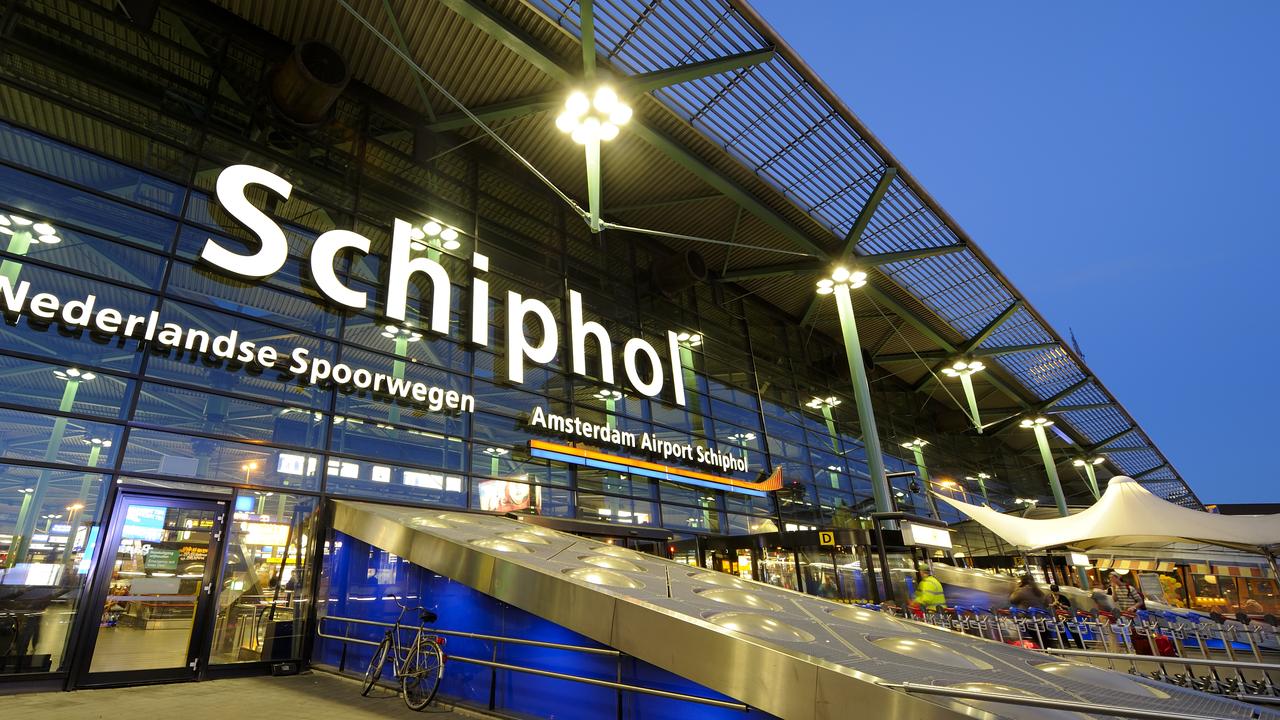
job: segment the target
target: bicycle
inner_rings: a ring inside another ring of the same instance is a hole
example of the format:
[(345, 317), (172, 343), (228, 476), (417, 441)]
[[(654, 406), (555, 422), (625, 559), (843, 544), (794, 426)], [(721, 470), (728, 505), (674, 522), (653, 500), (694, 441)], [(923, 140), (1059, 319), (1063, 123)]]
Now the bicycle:
[[(376, 649), (365, 674), (361, 694), (366, 697), (382, 676), (383, 668), (389, 656), (392, 660), (393, 676), (400, 681), (403, 698), (409, 708), (416, 711), (422, 711), (435, 697), (443, 674), (445, 658), (442, 649), (443, 639), (426, 633), (426, 624), (435, 622), (438, 618), (436, 614), (419, 606), (412, 608), (400, 602), (397, 596), (390, 594), (385, 597), (393, 599), (401, 610), (393, 627), (386, 630), (382, 640)], [(417, 610), (420, 622), (412, 642), (407, 647), (401, 643), (402, 620), (407, 611)]]

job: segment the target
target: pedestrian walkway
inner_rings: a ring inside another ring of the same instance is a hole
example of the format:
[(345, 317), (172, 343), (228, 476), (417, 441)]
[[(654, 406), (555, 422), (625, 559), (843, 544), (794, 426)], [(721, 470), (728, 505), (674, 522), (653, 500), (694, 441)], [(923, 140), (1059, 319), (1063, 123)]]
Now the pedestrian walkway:
[(380, 687), (367, 698), (360, 695), (360, 684), (354, 680), (322, 672), (313, 672), (289, 677), (257, 677), (109, 689), (12, 695), (3, 697), (0, 714), (6, 720), (115, 720), (119, 718), (181, 718), (185, 720), (224, 720), (243, 717), (367, 720), (401, 717), (411, 720), (444, 720), (486, 718), (491, 717), (467, 710), (456, 710), (434, 704), (420, 714), (410, 711), (390, 687)]

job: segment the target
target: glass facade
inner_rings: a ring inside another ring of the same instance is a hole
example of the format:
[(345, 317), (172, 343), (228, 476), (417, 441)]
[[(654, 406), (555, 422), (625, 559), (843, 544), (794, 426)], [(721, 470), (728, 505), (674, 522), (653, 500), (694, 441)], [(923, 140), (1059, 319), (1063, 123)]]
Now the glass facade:
[[(39, 4), (12, 17), (17, 33), (30, 40), (0, 70), (0, 274), (14, 293), (21, 284), (67, 301), (94, 298), (98, 307), (265, 346), (304, 349), (311, 360), (352, 367), (474, 398), (475, 412), (440, 411), (348, 384), (316, 383), (248, 361), (77, 327), (61, 318), (8, 313), (0, 337), (0, 674), (67, 672), (74, 654), (73, 621), (101, 628), (135, 612), (124, 601), (95, 608), (86, 588), (113, 504), (128, 489), (200, 495), (231, 506), (211, 568), (210, 666), (298, 657), (316, 578), (312, 571), (327, 498), (346, 498), (491, 512), (517, 512), (667, 530), (678, 537), (857, 527), (872, 509), (869, 476), (841, 346), (772, 306), (704, 282), (667, 296), (652, 283), (653, 266), (668, 251), (623, 231), (592, 235), (562, 203), (511, 162), (446, 136), (428, 138), (439, 150), (422, 158), (405, 109), (368, 92), (344, 94), (325, 128), (304, 134), (261, 111), (252, 93), (273, 51), (203, 15), (161, 7), (156, 33), (184, 27), (218, 52), (200, 52), (167, 36), (162, 46), (182, 62), (157, 63), (135, 44), (106, 43), (141, 75), (165, 72), (167, 90), (159, 96), (138, 91), (136, 78), (54, 56), (69, 44), (119, 30), (120, 19), (102, 7), (76, 5), (74, 13)], [(585, 373), (572, 372), (567, 344), (546, 364), (527, 363), (523, 383), (507, 381), (509, 292), (544, 301), (559, 328), (569, 325), (569, 290), (581, 292), (584, 318), (608, 330), (619, 369), (622, 342), (638, 337), (664, 349), (668, 331), (687, 336), (676, 355), (687, 398), (648, 397), (624, 383), (605, 383), (600, 347), (588, 342)], [(785, 490), (765, 497), (534, 456), (529, 440), (565, 441), (527, 426), (534, 408), (662, 441), (697, 445), (745, 460), (746, 468), (717, 474), (752, 483), (781, 468)], [(280, 271), (256, 280), (237, 279), (200, 259), (207, 241), (250, 255), (259, 242), (213, 195), (221, 170), (240, 163), (270, 169), (294, 186), (287, 199), (254, 188), (247, 199), (283, 229), (289, 253)], [(394, 218), (420, 228), (437, 221), (460, 232), (457, 249), (423, 236), (414, 251), (441, 264), (452, 280), (447, 333), (429, 332), (432, 285), (420, 277), (408, 283), (408, 317), (391, 323), (383, 314)], [(866, 584), (852, 557), (779, 554), (756, 559), (762, 579), (851, 597)], [(307, 259), (319, 234), (351, 230), (370, 240), (370, 252), (337, 254), (336, 279), (373, 299), (367, 310), (344, 309), (319, 292)], [(927, 433), (938, 421), (888, 375), (872, 384), (885, 438)], [(1003, 457), (997, 440), (967, 438), (931, 450), (934, 475), (1031, 463)], [(487, 319), (469, 311), (473, 254), (489, 257)], [(899, 509), (928, 515), (919, 482), (899, 477), (893, 485)], [(167, 539), (196, 531), (174, 514), (162, 520)], [(106, 569), (156, 575), (133, 554)], [(913, 471), (906, 452), (884, 458), (890, 472)], [(490, 331), (487, 344), (467, 342), (472, 325), (484, 319)], [(840, 400), (826, 415), (808, 405), (816, 397)], [(110, 598), (136, 596), (122, 575)]]

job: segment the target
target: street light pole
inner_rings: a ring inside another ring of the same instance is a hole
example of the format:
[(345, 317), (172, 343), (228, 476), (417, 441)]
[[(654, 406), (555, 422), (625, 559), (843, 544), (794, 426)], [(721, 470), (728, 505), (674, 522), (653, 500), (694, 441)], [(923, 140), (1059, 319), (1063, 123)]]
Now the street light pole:
[(990, 506), (990, 502), (986, 486), (986, 480), (990, 479), (994, 477), (987, 473), (981, 472), (974, 476), (966, 476), (966, 479), (977, 482), (981, 493), (985, 502)]
[(1035, 435), (1052, 493), (1060, 516), (1065, 517), (1069, 514), (1064, 494), (1048, 442), (1045, 428), (1053, 426), (1054, 422), (1042, 416), (1021, 420), (1020, 427), (1033, 430)]
[(929, 442), (916, 438), (910, 441), (902, 443), (902, 447), (912, 451), (919, 476), (923, 484), (923, 489), (932, 514), (935, 519), (941, 520), (931, 488), (931, 483), (927, 467), (924, 460), (923, 449)]
[(1073, 465), (1077, 467), (1083, 467), (1086, 474), (1090, 490), (1096, 500), (1100, 499), (1101, 494), (1096, 475), (1095, 466), (1105, 462), (1105, 458), (1100, 456), (1077, 458), (1073, 460)]
[(971, 420), (978, 434), (982, 434), (983, 430), (980, 414), (972, 381), (972, 375), (985, 369), (985, 364), (977, 360), (967, 360), (962, 358), (954, 362), (950, 367), (945, 368), (941, 371), (949, 377), (959, 377), (964, 391), (969, 409)]
[(831, 276), (818, 281), (817, 292), (822, 295), (835, 294), (841, 329), (854, 390), (856, 408), (862, 433), (875, 505), (877, 512), (892, 512), (892, 506), (889, 487), (872, 407), (868, 380), (857, 330), (850, 289), (864, 287), (867, 282), (867, 274), (861, 271), (850, 271), (843, 267), (836, 267)]

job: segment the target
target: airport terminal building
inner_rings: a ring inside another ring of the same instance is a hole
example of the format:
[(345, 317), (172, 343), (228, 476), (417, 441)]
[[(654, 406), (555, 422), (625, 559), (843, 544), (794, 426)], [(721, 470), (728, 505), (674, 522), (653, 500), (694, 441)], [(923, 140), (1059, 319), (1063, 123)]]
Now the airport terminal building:
[[(395, 619), (386, 591), (431, 596), (443, 621), (476, 633), (523, 627), (535, 637), (596, 636), (531, 601), (459, 587), (462, 578), (409, 562), (416, 546), (386, 529), (407, 517), (442, 535), (508, 515), (535, 530), (482, 547), (570, 536), (620, 549), (623, 564), (656, 557), (846, 602), (885, 594), (883, 572), (938, 546), (889, 531), (890, 554), (873, 552), (874, 513), (899, 513), (926, 528), (961, 519), (929, 501), (929, 488), (1012, 509), (1020, 498), (1053, 502), (1036, 434), (1043, 433), (1067, 502), (1091, 502), (1090, 478), (1128, 474), (1165, 498), (1197, 508), (1200, 502), (1114, 397), (954, 221), (751, 8), (739, 0), (586, 3), (497, 1), (325, 2), (17, 0), (0, 5), (0, 279), (0, 693), (265, 673), (304, 663), (358, 669), (368, 649), (331, 640), (341, 629), (326, 616)], [(610, 86), (629, 110), (598, 142), (577, 143), (556, 118), (587, 77)], [(441, 692), (536, 716), (540, 711), (515, 685), (491, 693), (490, 669), (472, 665)], [(851, 290), (857, 372), (829, 275), (837, 265), (867, 273)], [(660, 685), (690, 675), (647, 658)], [(868, 443), (858, 411), (870, 405), (877, 441)], [(1054, 421), (1031, 432), (1018, 424), (1036, 416)]]

